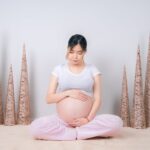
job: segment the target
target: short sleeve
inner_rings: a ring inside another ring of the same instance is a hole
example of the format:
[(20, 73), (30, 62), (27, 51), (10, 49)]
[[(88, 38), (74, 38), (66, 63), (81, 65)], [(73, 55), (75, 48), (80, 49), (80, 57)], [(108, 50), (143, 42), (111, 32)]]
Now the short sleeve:
[(59, 75), (60, 69), (60, 65), (56, 66), (52, 71), (52, 75), (56, 76), (57, 78)]
[(98, 74), (102, 74), (101, 73), (98, 68), (94, 65), (91, 65), (91, 68), (92, 76), (94, 76)]

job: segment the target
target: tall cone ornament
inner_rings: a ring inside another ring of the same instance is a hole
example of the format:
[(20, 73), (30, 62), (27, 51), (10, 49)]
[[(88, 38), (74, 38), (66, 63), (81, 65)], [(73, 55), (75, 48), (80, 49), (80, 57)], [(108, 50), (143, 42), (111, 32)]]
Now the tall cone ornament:
[(0, 124), (3, 124), (3, 113), (2, 100), (2, 94), (1, 83), (0, 86)]
[(137, 55), (136, 66), (135, 76), (134, 87), (133, 105), (133, 110), (132, 115), (133, 127), (139, 129), (145, 128), (146, 126), (145, 116), (144, 103), (142, 84), (142, 73), (141, 64), (140, 49), (138, 45)]
[(123, 126), (125, 127), (129, 127), (130, 126), (130, 122), (129, 109), (129, 104), (128, 91), (128, 87), (127, 80), (126, 69), (124, 65), (123, 79), (122, 84), (122, 88), (121, 103), (121, 117), (123, 121)]
[(146, 122), (146, 126), (149, 127), (150, 127), (150, 35), (149, 37), (149, 43), (148, 48), (147, 63), (146, 73), (145, 84), (144, 99), (145, 104), (145, 108)]
[(5, 115), (4, 124), (7, 125), (15, 125), (16, 122), (15, 119), (16, 121), (15, 116), (15, 103), (14, 92), (14, 88), (13, 77), (12, 66), (10, 66), (9, 79), (8, 79), (7, 94), (6, 98), (5, 111)]
[(30, 123), (30, 105), (29, 92), (28, 79), (27, 64), (26, 57), (25, 44), (23, 47), (22, 65), (21, 72), (20, 86), (19, 97), (18, 106), (17, 119), (17, 123), (19, 124), (23, 124), (25, 125)]

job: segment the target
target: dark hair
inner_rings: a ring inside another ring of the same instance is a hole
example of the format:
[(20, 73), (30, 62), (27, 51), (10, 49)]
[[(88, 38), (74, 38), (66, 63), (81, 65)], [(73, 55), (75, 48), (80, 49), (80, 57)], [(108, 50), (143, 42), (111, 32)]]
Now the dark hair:
[(80, 45), (84, 52), (85, 51), (86, 51), (87, 46), (87, 42), (84, 36), (82, 35), (76, 34), (72, 36), (71, 36), (68, 42), (68, 47), (72, 48), (71, 49), (78, 44)]

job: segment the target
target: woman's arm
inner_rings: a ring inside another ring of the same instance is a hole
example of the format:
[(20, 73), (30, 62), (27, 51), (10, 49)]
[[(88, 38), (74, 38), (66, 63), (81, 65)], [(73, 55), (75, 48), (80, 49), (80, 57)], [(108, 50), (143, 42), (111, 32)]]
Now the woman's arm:
[(58, 80), (56, 76), (52, 75), (50, 81), (48, 92), (46, 97), (46, 101), (48, 104), (53, 103), (57, 103), (68, 96), (67, 94), (68, 94), (66, 91), (62, 92), (56, 94), (56, 90), (58, 85)]
[(94, 117), (95, 117), (97, 112), (100, 107), (101, 103), (101, 79), (102, 81), (101, 77), (102, 79), (101, 75), (97, 75), (95, 76), (94, 77), (94, 88), (93, 86), (94, 94), (93, 92), (94, 96), (94, 102), (91, 110), (87, 118), (90, 122)]
[(68, 90), (62, 92), (56, 93), (56, 91), (58, 84), (58, 80), (56, 76), (52, 75), (50, 81), (50, 83), (48, 91), (46, 98), (46, 100), (48, 104), (53, 103), (57, 103), (67, 97), (70, 97), (75, 98), (79, 100), (84, 101), (88, 100), (87, 95), (86, 95), (79, 90), (74, 89)]

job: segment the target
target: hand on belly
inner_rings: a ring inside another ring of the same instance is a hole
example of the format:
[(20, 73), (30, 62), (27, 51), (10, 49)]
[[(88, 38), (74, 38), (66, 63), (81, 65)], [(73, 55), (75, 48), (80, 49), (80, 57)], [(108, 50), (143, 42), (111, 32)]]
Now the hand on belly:
[(68, 97), (62, 100), (58, 103), (57, 102), (56, 109), (57, 107), (57, 112), (60, 118), (64, 120), (65, 122), (69, 122), (73, 121), (73, 120), (78, 118), (87, 117), (90, 112), (90, 111), (92, 107), (93, 102), (92, 98), (87, 100), (88, 101), (81, 101), (81, 100), (70, 97)]

